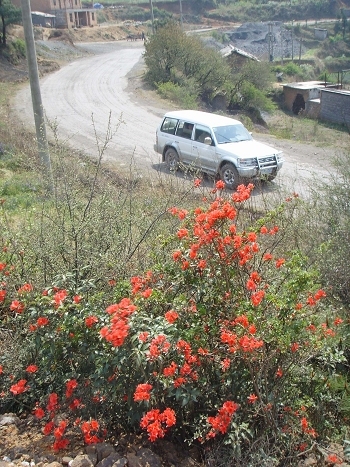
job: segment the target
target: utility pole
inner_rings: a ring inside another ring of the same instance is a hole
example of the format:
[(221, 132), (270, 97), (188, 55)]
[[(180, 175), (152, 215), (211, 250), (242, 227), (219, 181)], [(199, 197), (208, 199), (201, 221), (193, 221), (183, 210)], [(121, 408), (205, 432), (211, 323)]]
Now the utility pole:
[(44, 175), (47, 185), (48, 190), (52, 192), (53, 188), (52, 171), (45, 124), (41, 95), (37, 62), (30, 5), (30, 0), (21, 0), (23, 26), (26, 46), (26, 51), (30, 83), (33, 109), (40, 162), (44, 171)]
[(179, 0), (180, 4), (180, 20), (181, 28), (183, 31), (183, 19), (182, 4), (182, 0)]
[(152, 0), (150, 0), (151, 17), (152, 25), (152, 31), (153, 35), (155, 33), (154, 20), (153, 4)]
[(293, 63), (294, 55), (294, 44), (293, 40), (294, 41), (293, 35), (294, 27), (293, 25), (294, 23), (292, 19), (291, 39), (291, 56), (292, 54), (291, 58)]

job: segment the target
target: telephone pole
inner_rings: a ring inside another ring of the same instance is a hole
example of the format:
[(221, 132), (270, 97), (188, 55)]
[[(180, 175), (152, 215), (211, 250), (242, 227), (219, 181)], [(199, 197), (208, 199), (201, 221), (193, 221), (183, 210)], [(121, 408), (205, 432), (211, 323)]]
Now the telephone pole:
[(37, 62), (30, 5), (30, 0), (21, 0), (23, 26), (26, 46), (26, 52), (28, 67), (30, 83), (32, 101), (34, 116), (39, 156), (41, 165), (44, 171), (44, 175), (49, 191), (53, 191), (52, 171), (45, 124), (41, 95)]
[(155, 33), (154, 20), (153, 4), (152, 0), (150, 0), (151, 17), (152, 25), (152, 31), (153, 35)]
[(180, 4), (180, 18), (181, 28), (183, 31), (183, 19), (182, 4), (182, 0), (179, 0)]

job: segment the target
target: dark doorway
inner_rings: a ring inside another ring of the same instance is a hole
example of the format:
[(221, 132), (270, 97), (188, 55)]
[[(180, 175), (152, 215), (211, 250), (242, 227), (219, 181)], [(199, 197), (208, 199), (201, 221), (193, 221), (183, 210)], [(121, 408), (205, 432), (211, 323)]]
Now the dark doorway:
[(305, 102), (303, 97), (301, 94), (297, 94), (297, 95), (293, 103), (292, 109), (293, 113), (297, 115), (303, 110), (305, 110)]

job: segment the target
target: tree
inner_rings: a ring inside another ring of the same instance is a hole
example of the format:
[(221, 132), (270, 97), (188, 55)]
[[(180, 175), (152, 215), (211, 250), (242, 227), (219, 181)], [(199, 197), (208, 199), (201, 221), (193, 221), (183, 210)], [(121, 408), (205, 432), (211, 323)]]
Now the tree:
[(230, 69), (218, 52), (208, 47), (197, 37), (189, 36), (183, 32), (179, 25), (175, 23), (169, 23), (165, 26), (158, 29), (145, 46), (145, 62), (148, 69), (146, 75), (146, 79), (153, 85), (169, 82), (188, 88), (191, 82), (191, 86), (197, 89), (198, 93), (205, 102), (210, 102), (215, 95), (226, 91), (228, 81), (230, 80)]
[(0, 44), (6, 45), (6, 28), (8, 25), (20, 22), (22, 17), (21, 10), (12, 4), (10, 0), (0, 0), (0, 16), (2, 23), (2, 32), (0, 35)]

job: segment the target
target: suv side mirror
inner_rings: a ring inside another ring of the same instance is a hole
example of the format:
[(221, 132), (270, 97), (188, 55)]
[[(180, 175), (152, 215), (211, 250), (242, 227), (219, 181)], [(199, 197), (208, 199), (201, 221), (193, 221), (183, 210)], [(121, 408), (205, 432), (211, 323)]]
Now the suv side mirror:
[(211, 137), (208, 136), (204, 138), (204, 144), (209, 145), (211, 145), (212, 141)]

